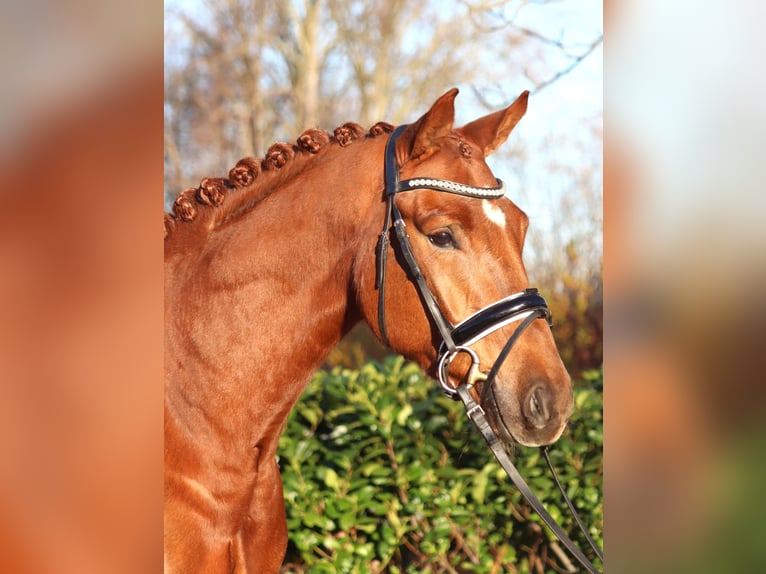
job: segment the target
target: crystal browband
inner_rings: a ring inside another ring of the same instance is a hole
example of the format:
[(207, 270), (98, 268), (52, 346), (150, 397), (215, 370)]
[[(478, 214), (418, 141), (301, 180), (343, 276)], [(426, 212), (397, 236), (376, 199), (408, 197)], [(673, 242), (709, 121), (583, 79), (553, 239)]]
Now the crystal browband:
[(476, 187), (452, 181), (430, 178), (415, 178), (407, 180), (400, 181), (398, 187), (397, 192), (406, 191), (417, 189), (432, 189), (438, 191), (442, 191), (476, 198), (491, 199), (496, 199), (502, 197), (505, 193), (505, 185), (500, 179), (496, 179), (498, 185), (494, 187)]

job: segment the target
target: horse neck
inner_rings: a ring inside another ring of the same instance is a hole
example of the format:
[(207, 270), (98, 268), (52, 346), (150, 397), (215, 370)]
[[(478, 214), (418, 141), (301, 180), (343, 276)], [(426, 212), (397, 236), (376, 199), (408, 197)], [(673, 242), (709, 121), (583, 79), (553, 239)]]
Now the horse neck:
[(168, 392), (172, 402), (174, 390), (188, 402), (208, 408), (226, 409), (231, 433), (240, 433), (242, 425), (256, 424), (254, 441), (261, 435), (278, 434), (279, 428), (307, 381), (346, 331), (358, 321), (360, 315), (350, 294), (355, 253), (369, 243), (370, 233), (367, 223), (381, 210), (382, 143), (372, 140), (358, 143), (327, 158), (288, 181), (249, 213), (210, 232), (197, 251), (179, 254), (170, 261), (166, 282)]

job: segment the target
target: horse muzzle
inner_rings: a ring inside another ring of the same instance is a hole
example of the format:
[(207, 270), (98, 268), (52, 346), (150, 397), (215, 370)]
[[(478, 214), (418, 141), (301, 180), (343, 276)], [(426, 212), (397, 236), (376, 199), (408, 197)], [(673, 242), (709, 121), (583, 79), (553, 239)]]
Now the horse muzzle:
[[(539, 446), (555, 442), (560, 436), (572, 411), (571, 383), (564, 369), (554, 377), (532, 376), (523, 381), (503, 381), (499, 373), (511, 350), (528, 327), (537, 319), (545, 319), (551, 326), (551, 316), (544, 299), (536, 289), (528, 289), (489, 305), (457, 324), (451, 334), (456, 346), (451, 353), (444, 343), (440, 348), (437, 372), (442, 389), (450, 398), (457, 399), (457, 391), (450, 373), (450, 364), (459, 354), (466, 353), (471, 357), (471, 365), (462, 381), (470, 387), (476, 386), (480, 403), (485, 410), (489, 421), (498, 436), (506, 442), (513, 442), (528, 446)], [(505, 343), (488, 373), (481, 370), (478, 356), (471, 346), (485, 337), (515, 322), (519, 323), (514, 332)]]
[(491, 383), (482, 383), (479, 392), (479, 401), (486, 413), (491, 426), (500, 439), (508, 443), (515, 443), (531, 447), (553, 444), (561, 435), (572, 412), (573, 404), (570, 384), (566, 385), (567, 393), (562, 393), (563, 389), (550, 381), (541, 379), (534, 379), (519, 393), (514, 392), (497, 379)]

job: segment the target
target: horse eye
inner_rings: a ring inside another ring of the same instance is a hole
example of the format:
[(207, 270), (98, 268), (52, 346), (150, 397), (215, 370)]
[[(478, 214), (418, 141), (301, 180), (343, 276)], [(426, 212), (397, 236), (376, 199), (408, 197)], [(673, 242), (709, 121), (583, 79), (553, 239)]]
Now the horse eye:
[(454, 239), (449, 231), (439, 231), (439, 232), (429, 235), (428, 236), (430, 242), (437, 247), (441, 248), (456, 247), (456, 243)]

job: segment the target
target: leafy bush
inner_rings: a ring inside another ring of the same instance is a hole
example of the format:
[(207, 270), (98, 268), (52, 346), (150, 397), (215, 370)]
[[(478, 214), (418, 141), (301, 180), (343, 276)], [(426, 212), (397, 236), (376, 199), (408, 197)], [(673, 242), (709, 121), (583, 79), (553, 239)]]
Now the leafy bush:
[[(338, 368), (316, 374), (292, 413), (279, 444), (290, 540), (283, 572), (303, 573), (452, 572), (480, 573), (540, 571), (532, 563), (542, 561), (549, 572), (561, 571), (562, 561), (555, 556), (566, 552), (523, 500), (465, 414), (461, 404), (445, 398), (415, 364), (391, 356), (381, 363), (370, 362), (357, 371)], [(575, 386), (576, 411), (570, 427), (550, 453), (562, 481), (596, 540), (601, 543), (602, 514), (601, 499), (602, 458), (601, 371), (592, 371)], [(554, 517), (584, 550), (586, 546), (559, 496), (538, 449), (516, 448), (515, 464)]]

